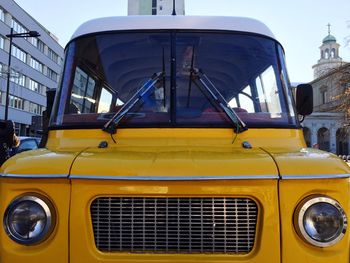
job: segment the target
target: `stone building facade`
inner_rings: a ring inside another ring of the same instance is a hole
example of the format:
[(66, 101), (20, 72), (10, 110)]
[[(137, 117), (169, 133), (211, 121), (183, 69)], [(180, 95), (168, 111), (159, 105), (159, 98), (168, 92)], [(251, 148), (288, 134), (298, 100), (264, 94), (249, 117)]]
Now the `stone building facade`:
[(323, 150), (331, 152), (340, 155), (346, 155), (350, 154), (350, 134), (349, 119), (346, 118), (345, 112), (339, 110), (340, 99), (336, 99), (344, 93), (344, 89), (350, 85), (350, 83), (341, 83), (340, 79), (345, 71), (350, 72), (350, 63), (343, 62), (339, 55), (339, 49), (340, 45), (336, 42), (336, 38), (329, 33), (323, 40), (320, 50), (320, 59), (317, 64), (313, 66), (315, 79), (310, 83), (313, 87), (314, 101), (314, 110), (313, 114), (307, 117), (303, 123), (305, 140), (309, 146), (317, 147)]

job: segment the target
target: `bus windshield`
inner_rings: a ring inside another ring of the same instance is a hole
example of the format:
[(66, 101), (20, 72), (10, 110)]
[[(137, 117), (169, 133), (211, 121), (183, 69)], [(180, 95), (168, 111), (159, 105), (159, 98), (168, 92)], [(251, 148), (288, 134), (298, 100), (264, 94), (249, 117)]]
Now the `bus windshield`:
[(157, 32), (153, 31), (108, 32), (80, 37), (70, 42), (66, 50), (65, 66), (51, 122), (52, 127), (101, 128), (119, 112), (123, 114), (116, 118), (118, 127), (229, 127), (236, 125), (251, 127), (296, 127), (296, 119), (292, 102), (292, 95), (284, 63), (282, 48), (276, 41), (262, 36), (230, 32), (210, 31), (162, 31)]

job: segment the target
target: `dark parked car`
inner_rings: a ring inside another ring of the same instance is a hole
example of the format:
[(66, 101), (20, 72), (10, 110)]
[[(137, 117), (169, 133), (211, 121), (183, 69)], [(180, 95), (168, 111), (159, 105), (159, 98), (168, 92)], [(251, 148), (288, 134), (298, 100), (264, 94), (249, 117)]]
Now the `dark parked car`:
[(37, 149), (39, 146), (39, 145), (41, 138), (35, 137), (27, 137), (21, 136), (19, 137), (20, 141), (20, 145), (12, 151), (12, 155), (26, 151)]

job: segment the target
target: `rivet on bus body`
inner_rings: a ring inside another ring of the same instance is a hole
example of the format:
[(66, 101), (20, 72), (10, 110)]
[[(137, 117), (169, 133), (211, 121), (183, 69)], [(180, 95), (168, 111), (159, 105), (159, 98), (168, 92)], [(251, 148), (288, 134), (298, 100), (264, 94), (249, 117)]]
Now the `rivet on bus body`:
[(242, 147), (246, 149), (252, 149), (252, 145), (247, 141), (243, 141), (245, 142), (242, 142)]
[(103, 141), (99, 143), (101, 144), (98, 145), (98, 148), (107, 148), (108, 146), (108, 142), (107, 141)]

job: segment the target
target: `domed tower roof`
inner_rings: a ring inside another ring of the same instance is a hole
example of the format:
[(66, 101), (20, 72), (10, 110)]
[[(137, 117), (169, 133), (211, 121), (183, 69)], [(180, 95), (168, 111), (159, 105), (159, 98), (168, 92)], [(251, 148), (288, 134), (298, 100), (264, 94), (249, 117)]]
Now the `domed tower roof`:
[(328, 35), (322, 40), (322, 44), (320, 48), (320, 58), (318, 61), (318, 63), (313, 66), (314, 72), (314, 77), (317, 78), (325, 74), (331, 70), (336, 68), (342, 65), (342, 59), (339, 55), (339, 49), (340, 45), (337, 42), (336, 38), (332, 35), (331, 34), (331, 29), (330, 31), (331, 25), (329, 24), (327, 25), (328, 29)]
[(331, 43), (329, 42), (334, 42), (335, 44), (336, 40), (336, 38), (332, 35), (330, 34), (328, 35), (324, 38), (322, 42), (324, 43), (322, 44)]

